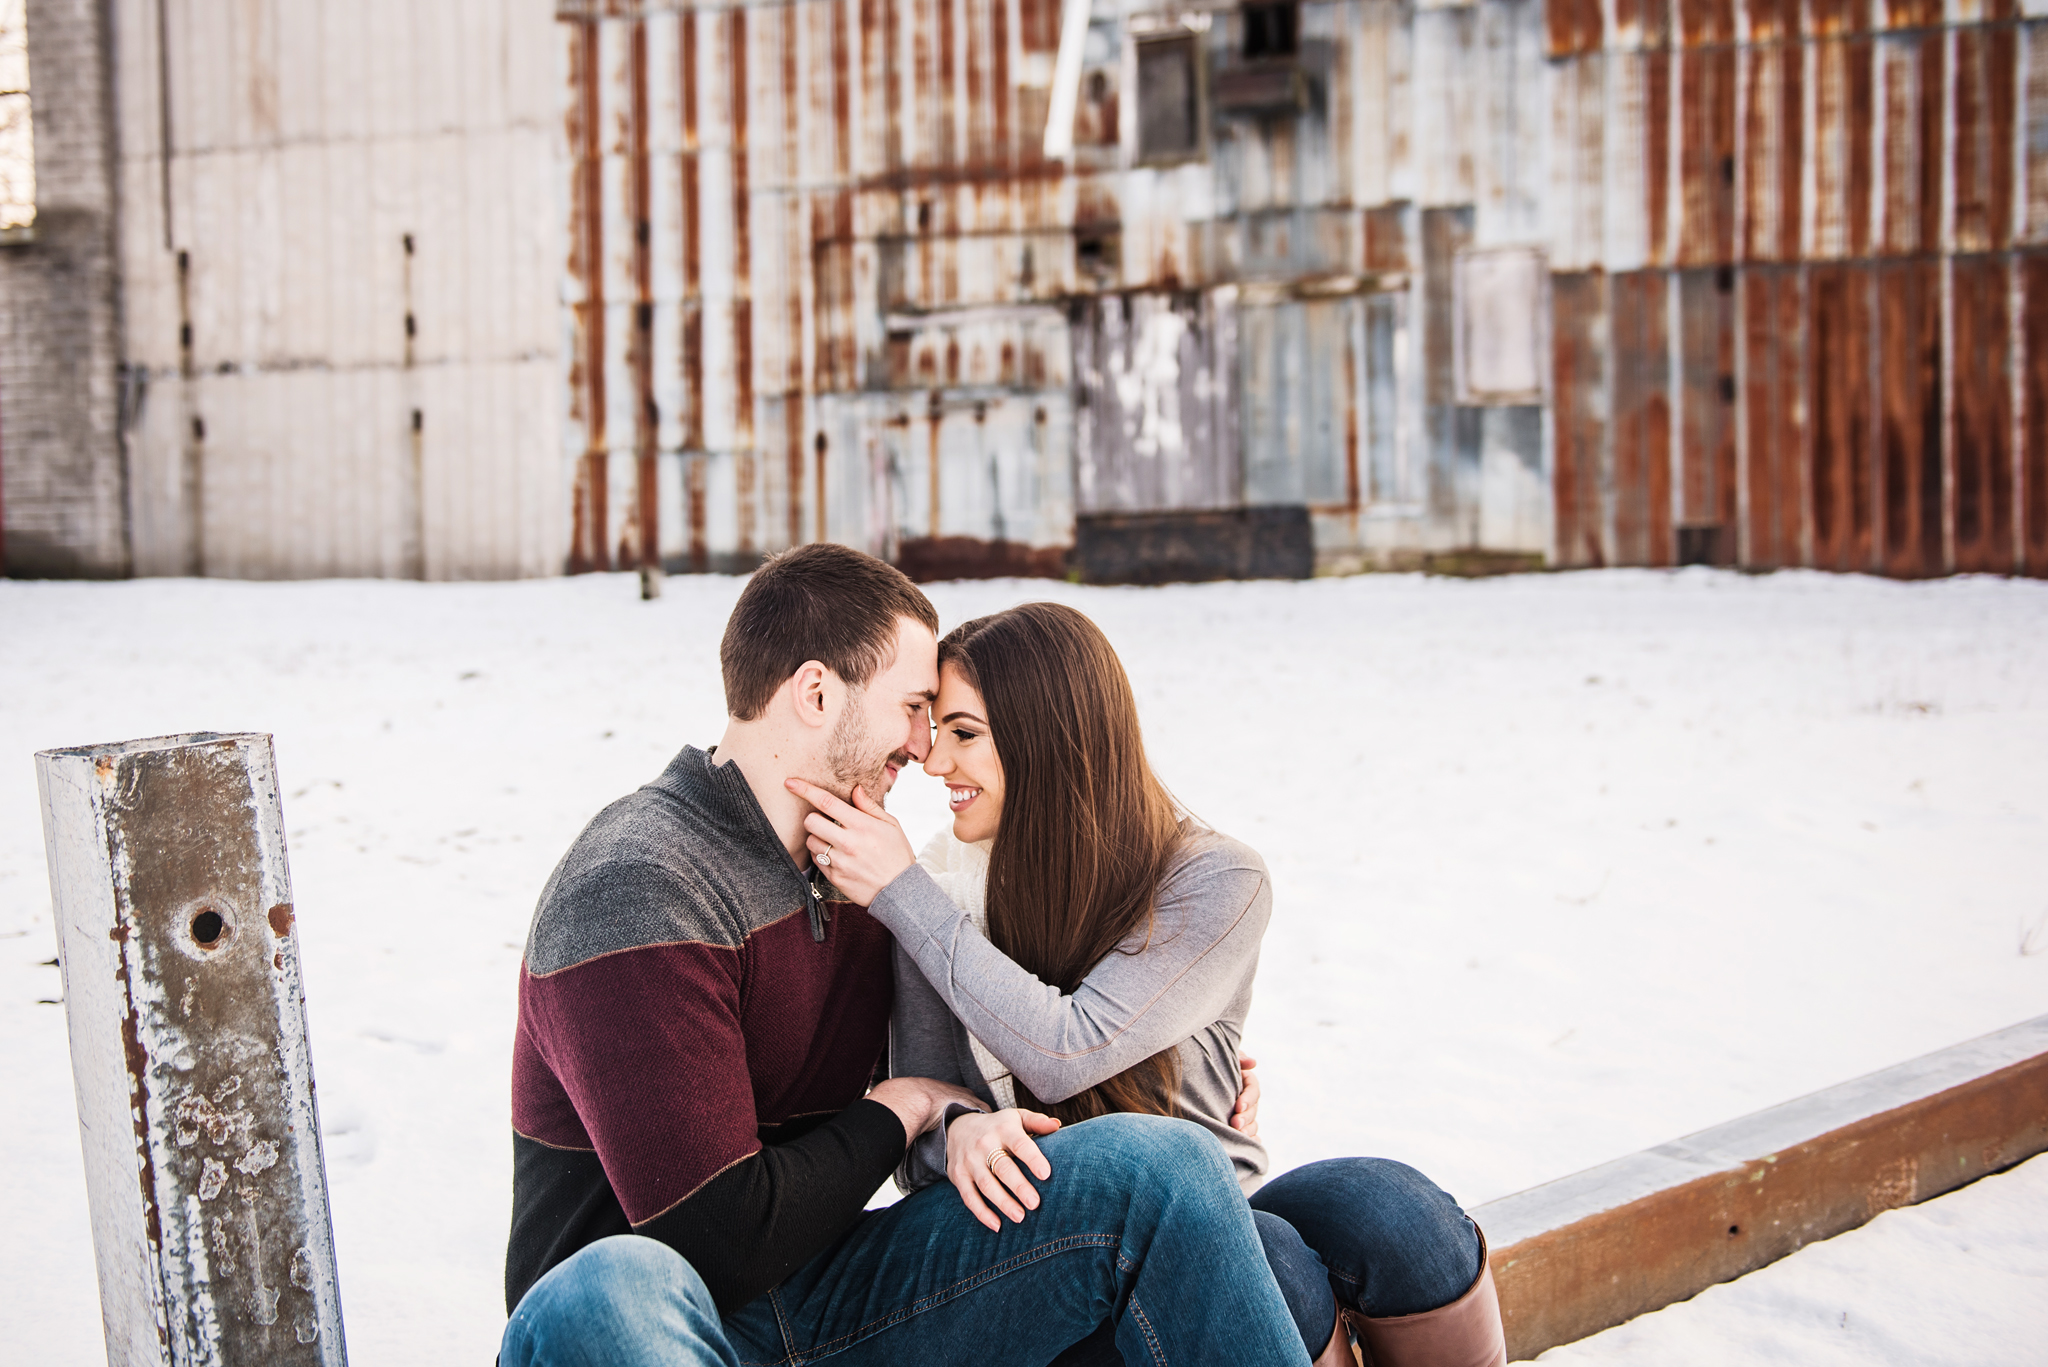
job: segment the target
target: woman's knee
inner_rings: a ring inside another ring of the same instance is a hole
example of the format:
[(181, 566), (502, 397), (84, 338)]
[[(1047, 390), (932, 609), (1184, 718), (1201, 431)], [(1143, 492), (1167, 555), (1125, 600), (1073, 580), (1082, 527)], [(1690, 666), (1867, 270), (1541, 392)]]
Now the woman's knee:
[(1270, 1211), (1293, 1223), (1327, 1262), (1340, 1283), (1356, 1286), (1359, 1308), (1372, 1315), (1417, 1313), (1456, 1300), (1479, 1274), (1478, 1233), (1457, 1202), (1420, 1171), (1399, 1161), (1379, 1158), (1341, 1158), (1305, 1165), (1270, 1181), (1251, 1199), (1255, 1209)]

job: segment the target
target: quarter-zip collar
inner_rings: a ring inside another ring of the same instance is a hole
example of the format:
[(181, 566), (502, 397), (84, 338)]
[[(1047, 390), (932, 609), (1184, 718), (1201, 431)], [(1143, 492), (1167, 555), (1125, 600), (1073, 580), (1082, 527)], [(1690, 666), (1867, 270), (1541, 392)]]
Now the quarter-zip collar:
[(777, 866), (802, 889), (814, 942), (824, 942), (830, 918), (828, 902), (835, 891), (815, 868), (801, 869), (791, 859), (737, 762), (716, 763), (715, 752), (685, 746), (652, 785), (699, 812), (753, 854)]

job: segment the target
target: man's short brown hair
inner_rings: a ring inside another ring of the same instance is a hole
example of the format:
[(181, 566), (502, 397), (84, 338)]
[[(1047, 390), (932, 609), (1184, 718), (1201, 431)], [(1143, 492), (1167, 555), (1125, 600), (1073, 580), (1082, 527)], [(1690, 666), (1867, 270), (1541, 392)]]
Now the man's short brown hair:
[(921, 590), (897, 568), (854, 549), (831, 543), (814, 543), (773, 555), (752, 575), (729, 620), (721, 644), (721, 665), (729, 715), (746, 722), (759, 718), (778, 688), (806, 662), (816, 659), (852, 686), (862, 687), (892, 659), (900, 618), (909, 617), (937, 634), (938, 614)]

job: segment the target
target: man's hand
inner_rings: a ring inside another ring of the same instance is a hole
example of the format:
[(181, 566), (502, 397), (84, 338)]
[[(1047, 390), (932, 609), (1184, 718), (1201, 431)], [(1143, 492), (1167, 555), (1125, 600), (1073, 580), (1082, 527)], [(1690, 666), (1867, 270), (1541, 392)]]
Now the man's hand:
[(1001, 1226), (990, 1205), (1014, 1222), (1022, 1223), (1027, 1209), (1036, 1209), (1040, 1202), (1025, 1170), (1043, 1182), (1051, 1176), (1051, 1166), (1030, 1136), (1049, 1134), (1061, 1127), (1057, 1119), (1028, 1110), (1008, 1109), (996, 1113), (957, 1117), (947, 1130), (947, 1173), (971, 1214), (987, 1228), (999, 1231)]
[(831, 883), (863, 907), (869, 905), (877, 894), (916, 861), (908, 839), (895, 819), (858, 787), (853, 790), (851, 806), (818, 786), (797, 778), (785, 779), (786, 788), (816, 809), (804, 818), (809, 850)]
[(978, 1111), (985, 1109), (985, 1104), (973, 1093), (965, 1088), (927, 1078), (904, 1077), (885, 1080), (867, 1093), (868, 1099), (876, 1100), (895, 1112), (905, 1126), (907, 1143), (912, 1143), (938, 1123), (950, 1103), (959, 1102)]
[(1258, 1137), (1257, 1114), (1260, 1097), (1260, 1085), (1253, 1072), (1257, 1065), (1256, 1059), (1240, 1054), (1241, 1086), (1230, 1120), (1231, 1126), (1254, 1140)]

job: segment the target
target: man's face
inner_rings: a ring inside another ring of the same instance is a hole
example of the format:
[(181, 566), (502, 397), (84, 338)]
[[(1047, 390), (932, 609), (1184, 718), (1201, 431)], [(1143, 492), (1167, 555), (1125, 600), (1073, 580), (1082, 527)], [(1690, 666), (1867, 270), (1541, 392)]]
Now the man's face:
[(874, 801), (882, 804), (902, 767), (923, 760), (930, 748), (930, 708), (937, 689), (936, 637), (919, 622), (900, 617), (893, 657), (863, 688), (849, 688), (846, 704), (827, 742), (825, 787), (846, 800), (857, 785)]

